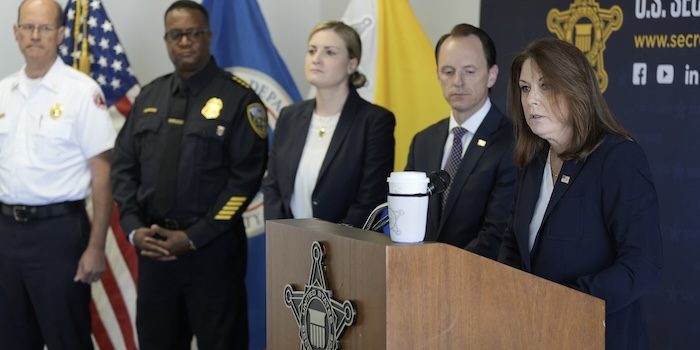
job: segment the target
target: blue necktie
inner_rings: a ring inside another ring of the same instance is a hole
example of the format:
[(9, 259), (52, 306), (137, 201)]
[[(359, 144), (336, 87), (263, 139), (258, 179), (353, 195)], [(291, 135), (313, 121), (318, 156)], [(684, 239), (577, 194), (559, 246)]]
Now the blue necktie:
[(457, 126), (459, 127), (454, 127), (451, 131), (454, 137), (450, 154), (446, 162), (444, 169), (450, 176), (451, 180), (449, 185), (447, 189), (443, 192), (442, 205), (444, 210), (453, 183), (455, 182), (455, 176), (460, 165), (462, 157), (462, 137), (468, 132), (465, 128)]

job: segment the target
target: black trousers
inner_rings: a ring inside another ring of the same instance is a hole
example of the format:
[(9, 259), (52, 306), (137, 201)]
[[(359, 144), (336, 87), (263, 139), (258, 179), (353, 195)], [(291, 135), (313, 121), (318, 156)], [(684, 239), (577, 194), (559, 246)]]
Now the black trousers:
[(192, 336), (196, 336), (198, 348), (202, 350), (223, 350), (248, 349), (248, 328), (246, 294), (244, 282), (247, 244), (244, 232), (231, 232), (220, 237), (196, 251), (187, 253), (170, 262), (159, 262), (145, 257), (139, 256), (139, 267), (136, 323), (141, 350), (189, 350)]
[(73, 282), (79, 260), (87, 245), (89, 234), (89, 223), (85, 211), (72, 214), (27, 222), (16, 222), (9, 217), (0, 214), (0, 345), (3, 349), (24, 350), (43, 349), (44, 343), (52, 350), (69, 350), (92, 349), (90, 316), (89, 312), (90, 286), (79, 282)]

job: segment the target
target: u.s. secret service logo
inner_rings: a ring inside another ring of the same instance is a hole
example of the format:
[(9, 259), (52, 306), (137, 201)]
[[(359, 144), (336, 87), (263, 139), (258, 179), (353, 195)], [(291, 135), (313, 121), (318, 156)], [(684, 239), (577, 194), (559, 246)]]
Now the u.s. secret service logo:
[(312, 264), (309, 279), (303, 291), (294, 291), (291, 285), (286, 285), (284, 289), (284, 297), (285, 305), (291, 309), (299, 329), (299, 334), (302, 350), (335, 350), (340, 349), (340, 337), (345, 328), (353, 324), (356, 317), (356, 309), (352, 302), (347, 300), (342, 303), (332, 299), (332, 291), (327, 288), (324, 259), (325, 254), (323, 246), (320, 242), (314, 241), (311, 248)]

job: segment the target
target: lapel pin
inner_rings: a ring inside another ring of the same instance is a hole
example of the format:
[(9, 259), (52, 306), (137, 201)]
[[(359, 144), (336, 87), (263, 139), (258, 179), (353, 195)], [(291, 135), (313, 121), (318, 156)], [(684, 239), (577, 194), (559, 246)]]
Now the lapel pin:
[(570, 180), (570, 177), (566, 175), (562, 175), (561, 182), (565, 184), (569, 184)]
[(486, 140), (480, 139), (478, 139), (477, 144), (480, 147), (485, 147), (487, 143)]

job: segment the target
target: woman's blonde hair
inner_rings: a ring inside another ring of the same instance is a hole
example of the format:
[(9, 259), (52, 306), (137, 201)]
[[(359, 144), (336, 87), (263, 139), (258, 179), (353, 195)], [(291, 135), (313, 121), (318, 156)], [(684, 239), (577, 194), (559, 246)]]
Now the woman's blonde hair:
[[(350, 26), (340, 21), (330, 20), (332, 21), (325, 21), (318, 24), (312, 29), (307, 41), (311, 39), (317, 32), (325, 30), (332, 30), (339, 35), (344, 42), (350, 59), (356, 59), (359, 68), (359, 66), (362, 54), (362, 44), (359, 34)], [(349, 76), (349, 84), (355, 88), (363, 87), (366, 84), (367, 80), (366, 76), (357, 70)]]

